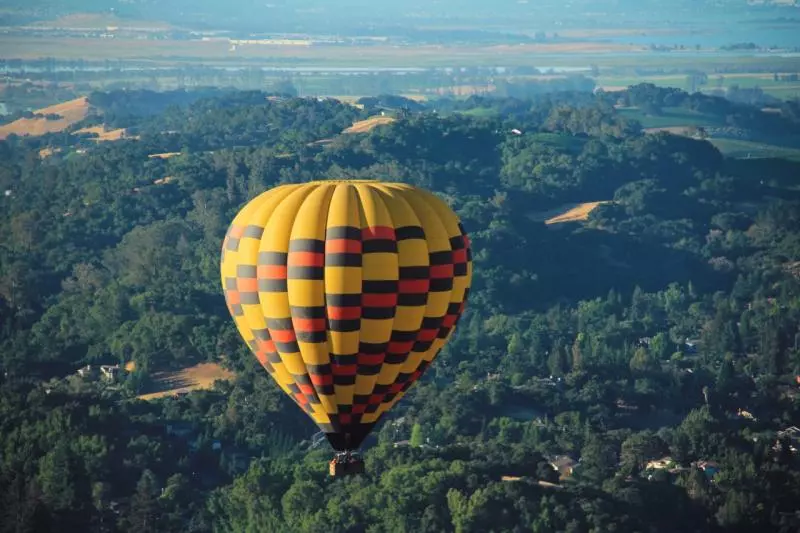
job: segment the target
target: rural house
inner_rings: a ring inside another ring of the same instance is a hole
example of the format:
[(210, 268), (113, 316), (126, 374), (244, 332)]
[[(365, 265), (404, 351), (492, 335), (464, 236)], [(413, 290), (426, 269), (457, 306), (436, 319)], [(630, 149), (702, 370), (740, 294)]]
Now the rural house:
[(668, 468), (675, 463), (671, 456), (666, 456), (659, 459), (649, 461), (646, 465), (645, 469), (661, 470)]
[(110, 381), (115, 381), (120, 375), (121, 368), (119, 364), (115, 365), (101, 365), (100, 370), (103, 377), (104, 378)]
[(555, 456), (550, 460), (550, 464), (559, 474), (561, 479), (571, 476), (575, 468), (579, 462), (566, 455), (558, 455), (560, 456)]

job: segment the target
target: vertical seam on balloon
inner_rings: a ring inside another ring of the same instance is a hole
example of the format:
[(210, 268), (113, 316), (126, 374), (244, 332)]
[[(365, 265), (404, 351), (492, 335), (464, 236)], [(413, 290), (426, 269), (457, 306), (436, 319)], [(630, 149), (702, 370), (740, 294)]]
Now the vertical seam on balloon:
[(458, 316), (457, 316), (453, 325), (453, 330), (457, 326), (466, 308), (467, 303), (472, 283), (473, 268), (472, 255), (472, 246), (469, 234), (461, 221), (459, 219), (459, 226), (465, 250), (465, 265), (466, 271), (464, 275), (464, 281), (465, 285)]
[[(453, 329), (448, 323), (460, 313), (452, 313), (453, 304), (463, 304), (463, 296), (460, 301), (454, 302), (456, 277), (455, 270), (455, 250), (452, 243), (454, 238), (462, 238), (462, 246), (464, 243), (459, 219), (445, 203), (429, 191), (421, 191), (420, 195), (422, 202), (428, 205), (440, 221), (446, 233), (450, 250), (450, 287), (447, 307), (438, 331), (434, 340), (434, 344), (439, 344), (431, 355), (429, 360), (423, 360), (415, 372), (418, 380), (430, 366), (446, 343), (446, 334), (443, 338), (444, 333)], [(451, 236), (451, 231), (448, 227), (448, 222), (444, 217), (450, 218), (450, 225), (455, 225), (455, 235)], [(430, 350), (435, 349), (431, 346)]]
[[(286, 368), (281, 351), (276, 344), (276, 351), (281, 360), (284, 365), (284, 368), (292, 383), (286, 385), (290, 391), (290, 396), (303, 410), (310, 418), (313, 414), (313, 410), (310, 405), (294, 375)], [(288, 225), (289, 238), (287, 243), (286, 256), (286, 262), (283, 266), (288, 269), (288, 264), (289, 248), (291, 244), (291, 233), (294, 225), (297, 219), (297, 212), (310, 193), (308, 191), (298, 205), (298, 209), (291, 213), (291, 221)], [(276, 206), (275, 211), (279, 210), (279, 206), (294, 194), (304, 190), (304, 186), (298, 186), (295, 190), (291, 192)], [(276, 329), (269, 326), (269, 319), (266, 319), (268, 332), (274, 343)], [(291, 336), (295, 338), (296, 344), (296, 334), (293, 327), (290, 316), (288, 322), (290, 329), (282, 329), (279, 331), (291, 331)], [(288, 279), (288, 273), (287, 271), (286, 280), (287, 285), (285, 294), (287, 307), (289, 307)], [(305, 402), (302, 402), (298, 394), (302, 396)], [(273, 210), (273, 212), (270, 218), (275, 215)], [(287, 323), (284, 320), (283, 324)]]
[[(453, 270), (453, 285), (450, 291), (450, 297), (448, 307), (438, 334), (436, 338), (444, 340), (455, 327), (455, 323), (449, 324), (451, 320), (456, 321), (463, 310), (466, 300), (466, 296), (468, 292), (469, 279), (465, 279), (465, 291), (460, 300), (453, 301), (456, 277), (461, 277), (468, 278), (468, 271), (462, 276), (456, 276), (455, 269), (455, 251), (452, 245), (452, 239), (456, 237), (461, 238), (463, 247), (468, 251), (466, 232), (457, 216), (442, 212), (435, 203), (441, 200), (429, 192), (423, 190), (421, 197), (436, 213), (439, 219), (442, 215), (451, 216), (458, 232), (457, 236), (451, 238), (448, 230), (448, 236), (450, 243), (452, 258), (451, 262)], [(451, 311), (453, 305), (459, 305), (459, 310), (454, 313)], [(438, 349), (430, 362), (434, 360), (438, 354)], [(447, 230), (447, 224), (442, 220), (444, 228)], [(465, 265), (468, 267), (469, 262), (465, 261)], [(445, 345), (443, 343), (439, 350)]]
[[(322, 283), (322, 305), (325, 321), (325, 328), (326, 338), (324, 342), (325, 348), (328, 354), (329, 365), (331, 364), (330, 349), (327, 337), (327, 332), (329, 329), (328, 314), (327, 312), (324, 276), (325, 268), (326, 255), (323, 247), (322, 258), (322, 270), (323, 274)], [(322, 242), (326, 242), (327, 222), (330, 213), (332, 200), (336, 187), (329, 187), (323, 199), (323, 204), (327, 204), (327, 207), (321, 215), (325, 219), (320, 222), (322, 229)], [(314, 388), (318, 400), (324, 389), (325, 383), (319, 385), (315, 384), (313, 379), (311, 379), (313, 390)], [(333, 394), (334, 400), (334, 404), (338, 414), (338, 405), (335, 399), (335, 394)], [(311, 374), (306, 363), (306, 373), (310, 378)], [(330, 422), (331, 413), (326, 413), (328, 418), (328, 422)], [(324, 396), (332, 396), (329, 394), (324, 394)]]
[[(267, 369), (277, 385), (305, 412), (303, 405), (299, 402), (290, 389), (289, 384), (285, 384), (281, 383), (280, 378), (273, 364), (283, 363), (280, 353), (272, 338), (269, 327), (268, 319), (264, 314), (264, 305), (261, 299), (261, 291), (259, 286), (258, 294), (260, 310), (264, 323), (264, 333), (265, 339), (258, 339), (255, 341), (261, 340), (271, 372)], [(292, 194), (292, 189), (288, 190), (286, 194), (280, 195), (277, 191), (284, 190), (288, 185), (278, 187), (273, 191), (279, 198), (267, 215), (263, 223), (264, 231), (261, 236), (256, 254), (256, 280), (259, 281), (259, 256), (262, 242), (266, 237), (266, 229), (275, 213), (283, 201)], [(291, 377), (291, 374), (283, 367), (284, 372)]]
[[(424, 353), (416, 369), (413, 370), (411, 375), (403, 385), (401, 392), (406, 393), (419, 379), (430, 364), (431, 361), (426, 361)], [(451, 256), (450, 263), (452, 265), (452, 247), (449, 240), (449, 234), (446, 223), (442, 220), (438, 211), (427, 199), (423, 193), (420, 197), (421, 202), (427, 205), (441, 225), (448, 238), (448, 242), (449, 252)], [(431, 285), (429, 292), (433, 289), (434, 273), (434, 269), (443, 266), (438, 264), (434, 266), (433, 261), (431, 263), (429, 278)], [(426, 352), (433, 350), (438, 338), (439, 333), (437, 332)], [(439, 325), (439, 332), (447, 316), (447, 307)], [(448, 303), (452, 295), (452, 275), (450, 278), (451, 284), (448, 299)], [(428, 254), (432, 259), (432, 252)], [(436, 357), (435, 352), (432, 359)], [(440, 348), (437, 348), (437, 353)]]
[[(369, 401), (371, 398), (381, 369), (386, 356), (386, 347), (388, 347), (388, 338), (381, 354), (368, 354), (371, 355), (382, 355), (381, 362), (377, 372), (368, 376), (374, 376), (374, 382), (371, 388), (367, 394), (367, 403), (356, 403), (358, 394), (354, 394), (353, 412), (357, 410), (360, 412), (354, 414), (354, 418), (360, 423), (362, 423), (362, 418), (369, 406)], [(383, 211), (388, 218), (391, 225), (393, 223), (388, 208), (373, 187), (366, 187), (360, 188), (356, 187), (358, 193), (360, 197), (364, 191), (364, 195), (369, 195), (371, 201), (375, 206), (376, 211)], [(363, 211), (363, 201), (358, 204), (361, 210), (363, 230), (370, 227), (366, 215)], [(397, 303), (397, 289), (395, 286), (394, 295), (394, 302), (391, 311), (393, 322), (396, 311)], [(363, 289), (364, 271), (362, 268), (362, 325), (363, 323), (363, 312), (365, 291)], [(362, 351), (363, 342), (359, 338), (359, 360), (362, 355), (368, 355)], [(393, 242), (397, 247), (396, 235), (394, 235)], [(397, 275), (394, 280), (386, 280), (392, 281), (397, 285)], [(395, 262), (399, 259), (395, 251)], [(394, 234), (394, 225), (392, 228)], [(363, 394), (359, 396), (365, 396)], [(362, 249), (362, 254), (364, 253)], [(363, 244), (363, 236), (362, 241)], [(358, 376), (357, 381), (358, 384)]]
[[(267, 191), (252, 200), (241, 210), (230, 224), (223, 242), (223, 271), (230, 261), (236, 269), (234, 278), (228, 278), (223, 275), (223, 284), (225, 291), (226, 303), (231, 296), (231, 290), (227, 283), (232, 279), (236, 288), (235, 292), (237, 300), (239, 298), (238, 285), (238, 270), (241, 263), (240, 254), (243, 252), (237, 247), (237, 251), (227, 250), (235, 255), (235, 259), (227, 259), (226, 249), (231, 232), (233, 228), (242, 228), (241, 234), (243, 238), (245, 229), (248, 225), (247, 223), (252, 213), (257, 212), (261, 206), (276, 191)], [(257, 341), (256, 336), (252, 327), (249, 323), (242, 309), (242, 314), (238, 315), (232, 312), (234, 322), (242, 337), (252, 350)], [(269, 373), (269, 368), (262, 363), (262, 364)]]
[(378, 379), (385, 365), (385, 360), (394, 330), (394, 324), (395, 326), (399, 294), (399, 279), (400, 251), (396, 233), (397, 227), (395, 220), (392, 217), (392, 212), (388, 204), (382, 196), (382, 192), (378, 187), (370, 191), (374, 197), (376, 202), (380, 202), (386, 212), (390, 225), (395, 230), (394, 240), (396, 248), (395, 255), (398, 267), (397, 283), (398, 283), (395, 293), (395, 300), (390, 332), (383, 355), (383, 360), (375, 375), (375, 381), (369, 395), (370, 397), (367, 409), (372, 408), (369, 406), (374, 405), (374, 412), (377, 412), (378, 408), (385, 398), (386, 392), (381, 393), (379, 401), (373, 401), (375, 395), (375, 389), (378, 385)]
[[(397, 382), (391, 387), (389, 395), (393, 395), (390, 402), (394, 402), (411, 387), (417, 378), (412, 376), (419, 371), (420, 367), (426, 364), (422, 356), (428, 351), (422, 352), (414, 351), (413, 346), (409, 353), (409, 357), (413, 353), (419, 354), (420, 360), (419, 364), (406, 376), (401, 384)], [(428, 244), (430, 235), (424, 221), (425, 217), (420, 215), (412, 202), (407, 201), (412, 210), (420, 221), (421, 226), (426, 235), (425, 241), (430, 263), (430, 258), (432, 254), (431, 250)], [(424, 312), (422, 322), (416, 336), (416, 342), (419, 342), (420, 336), (424, 331), (425, 319), (436, 319), (441, 318), (442, 321), (444, 316), (439, 317), (428, 315), (429, 309), (431, 304), (429, 299)], [(437, 211), (427, 202), (423, 202), (433, 214), (433, 218), (439, 222), (446, 235), (447, 233), (446, 228), (439, 218)], [(398, 187), (394, 190), (398, 191), (398, 195), (405, 199), (407, 196), (407, 190)], [(430, 299), (431, 290), (429, 288), (428, 294)], [(430, 280), (430, 266), (428, 279)], [(402, 370), (398, 377), (403, 374)], [(422, 201), (421, 196), (418, 200)], [(435, 340), (435, 336), (432, 345)]]
[[(343, 426), (350, 426), (351, 422), (350, 418), (352, 411), (356, 374), (353, 375), (353, 384), (342, 384), (336, 383), (337, 369), (340, 365), (338, 361), (339, 356), (348, 356), (357, 357), (358, 352), (350, 354), (333, 353), (329, 340), (329, 353), (331, 357), (331, 373), (334, 379), (334, 395), (336, 399), (337, 411), (335, 420), (331, 420), (333, 428), (338, 432), (343, 432)], [(358, 190), (350, 184), (342, 184), (337, 186), (343, 188), (349, 206), (350, 199), (354, 199), (354, 203), (350, 208), (355, 210), (356, 219), (354, 229), (358, 230), (358, 237), (359, 246), (363, 246), (363, 241), (360, 230), (362, 223), (363, 215), (359, 200)], [(360, 341), (361, 322), (362, 312), (362, 302), (361, 297), (363, 281), (363, 267), (359, 267), (359, 282), (358, 299), (358, 329), (359, 337), (356, 341), (356, 351)], [(353, 387), (353, 394), (349, 404), (341, 403), (339, 387)], [(326, 289), (326, 317), (329, 313), (327, 287)], [(343, 335), (349, 331), (338, 332)], [(346, 305), (342, 308), (354, 307)], [(336, 361), (332, 356), (336, 354)], [(327, 240), (327, 227), (326, 229), (326, 242)], [(359, 251), (359, 256), (363, 255)]]
[[(390, 195), (390, 191), (398, 191), (403, 189), (378, 186), (377, 188), (385, 195), (389, 197), (393, 200), (403, 204), (414, 217), (417, 221), (424, 234), (424, 228), (422, 222), (410, 203), (404, 198), (402, 194)], [(413, 343), (417, 341), (425, 316), (425, 311), (427, 308), (427, 301), (422, 307), (423, 309), (420, 321), (416, 325), (412, 342), (412, 347), (405, 353), (405, 359), (407, 359), (413, 349)], [(426, 262), (430, 270), (429, 262), (430, 250), (426, 239), (421, 239), (421, 242), (425, 249)], [(386, 397), (392, 394), (392, 388), (394, 384), (388, 386), (387, 390), (382, 395), (381, 405), (387, 403)], [(400, 245), (398, 242), (398, 269), (400, 262)], [(401, 369), (403, 363), (399, 363), (398, 373), (395, 379), (400, 375)], [(398, 299), (400, 295), (399, 276), (398, 276)], [(378, 416), (377, 420), (386, 412), (384, 409)], [(394, 336), (396, 330), (393, 323), (392, 336)], [(430, 291), (426, 291), (426, 300)], [(394, 226), (397, 229), (396, 223), (393, 221)]]
[(360, 301), (359, 334), (356, 357), (356, 372), (353, 387), (353, 396), (349, 416), (350, 421), (348, 425), (353, 426), (360, 425), (363, 413), (356, 413), (358, 380), (360, 367), (359, 360), (361, 359), (362, 347), (362, 341), (364, 322), (364, 306), (365, 300), (364, 295), (365, 267), (363, 263), (364, 255), (364, 229), (369, 227), (364, 205), (363, 194), (364, 189), (354, 186), (356, 196), (358, 200), (356, 204), (358, 208), (359, 216), (359, 224), (360, 236), (362, 244), (362, 260)]
[[(298, 378), (306, 383), (297, 383), (297, 385), (301, 392), (311, 404), (323, 405), (315, 384), (313, 384), (308, 367), (303, 355), (303, 351), (298, 336), (298, 329), (296, 325), (297, 318), (291, 310), (292, 308), (288, 281), (289, 281), (288, 269), (291, 262), (293, 252), (291, 251), (295, 226), (298, 222), (298, 214), (303, 211), (304, 206), (320, 187), (320, 185), (307, 185), (309, 192), (300, 202), (289, 228), (289, 244), (287, 250), (287, 288), (286, 295), (287, 301), (290, 311), (290, 317), (289, 321), (298, 350), (304, 372), (301, 376), (292, 375), (293, 379), (297, 382)], [(315, 414), (312, 407), (308, 414)]]
[[(269, 374), (272, 375), (274, 370), (270, 361), (267, 353), (261, 349), (260, 340), (246, 313), (242, 315), (242, 321), (251, 339), (248, 344), (258, 360)], [(252, 280), (255, 284), (254, 291), (256, 297), (256, 301), (260, 312), (260, 299), (257, 286), (257, 267), (258, 249), (260, 242), (260, 236), (250, 257), (243, 257), (244, 250), (239, 248), (236, 262), (237, 274), (237, 285), (239, 276), (239, 266), (252, 266)], [(250, 227), (253, 215), (259, 212), (263, 205), (274, 194), (263, 193), (249, 202), (247, 206), (241, 211), (241, 220), (240, 225), (244, 228), (242, 238), (244, 238), (246, 233), (246, 228)], [(267, 221), (271, 213), (271, 211), (266, 217)]]

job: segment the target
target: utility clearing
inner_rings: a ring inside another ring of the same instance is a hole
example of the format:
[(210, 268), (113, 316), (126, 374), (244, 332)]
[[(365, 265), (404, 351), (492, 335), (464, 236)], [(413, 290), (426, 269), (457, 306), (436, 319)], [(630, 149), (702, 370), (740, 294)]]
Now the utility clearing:
[[(86, 118), (91, 110), (87, 97), (82, 97), (41, 109), (34, 111), (37, 116), (33, 118), (21, 118), (0, 127), (0, 140), (4, 139), (13, 134), (20, 136), (39, 136), (49, 133), (53, 133), (62, 131)], [(57, 115), (61, 118), (53, 119), (47, 119), (45, 115)]]
[(362, 121), (355, 122), (353, 125), (343, 131), (343, 133), (363, 133), (371, 131), (374, 128), (380, 125), (390, 124), (396, 121), (392, 116), (375, 116)]
[(154, 391), (138, 396), (141, 400), (149, 400), (186, 393), (196, 390), (206, 390), (212, 388), (214, 381), (219, 380), (229, 381), (235, 378), (235, 374), (215, 363), (201, 363), (194, 366), (177, 371), (159, 372), (153, 375), (153, 385)]

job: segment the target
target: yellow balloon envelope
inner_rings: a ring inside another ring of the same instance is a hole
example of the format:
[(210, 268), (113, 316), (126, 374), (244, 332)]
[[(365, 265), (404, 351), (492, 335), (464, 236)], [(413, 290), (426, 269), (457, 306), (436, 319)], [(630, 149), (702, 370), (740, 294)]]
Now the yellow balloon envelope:
[(471, 244), (457, 216), (441, 199), (427, 191), (406, 184), (348, 180), (281, 185), (259, 195), (244, 206), (233, 221), (223, 242), (221, 276), (226, 302), (241, 335), (270, 376), (315, 421), (337, 451), (355, 450), (379, 420), (426, 370), (452, 334), (467, 299), (472, 276)]

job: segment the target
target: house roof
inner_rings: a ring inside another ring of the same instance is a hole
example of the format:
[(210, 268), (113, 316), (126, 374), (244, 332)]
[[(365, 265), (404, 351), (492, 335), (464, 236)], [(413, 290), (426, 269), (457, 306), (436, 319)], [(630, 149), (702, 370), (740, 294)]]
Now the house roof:
[(657, 459), (650, 460), (646, 465), (646, 469), (658, 469), (665, 468), (667, 464), (674, 462), (673, 458), (670, 456), (664, 456), (664, 457)]
[(556, 456), (551, 459), (550, 464), (554, 467), (558, 469), (569, 467), (574, 467), (578, 462), (572, 458), (568, 456)]
[(698, 468), (705, 470), (708, 468), (716, 469), (719, 470), (719, 464), (714, 461), (698, 461), (696, 464)]

